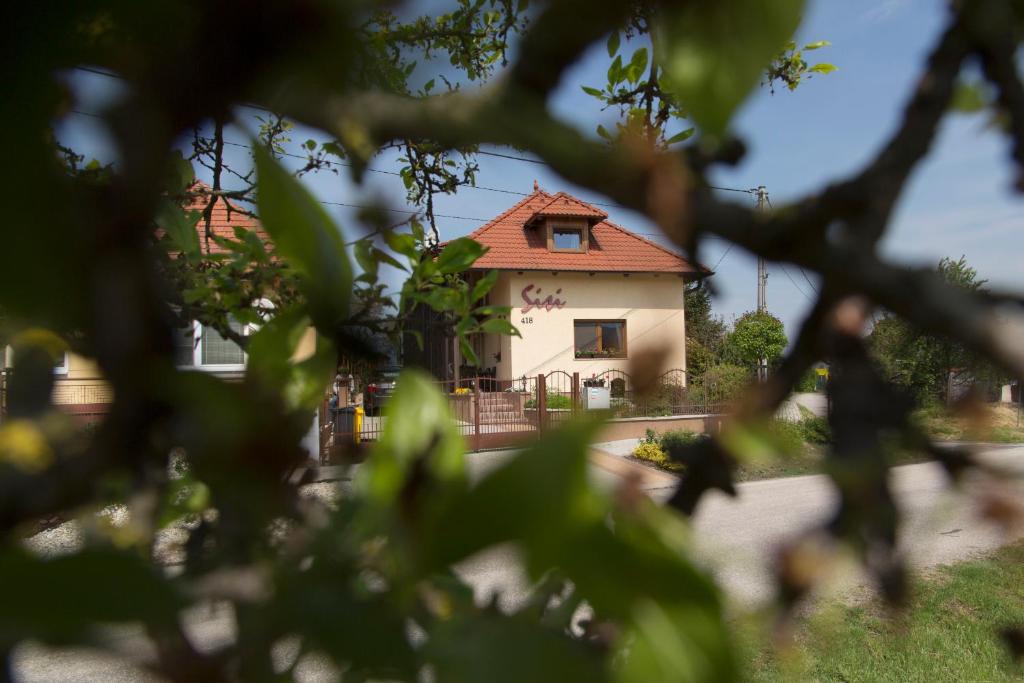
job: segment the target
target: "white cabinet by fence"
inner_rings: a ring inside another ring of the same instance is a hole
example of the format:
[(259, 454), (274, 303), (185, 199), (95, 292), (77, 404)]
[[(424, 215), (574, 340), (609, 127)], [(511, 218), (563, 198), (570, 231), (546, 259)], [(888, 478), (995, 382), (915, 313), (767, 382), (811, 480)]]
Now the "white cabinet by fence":
[(589, 410), (606, 409), (610, 409), (610, 390), (605, 387), (583, 387), (583, 400), (584, 408)]

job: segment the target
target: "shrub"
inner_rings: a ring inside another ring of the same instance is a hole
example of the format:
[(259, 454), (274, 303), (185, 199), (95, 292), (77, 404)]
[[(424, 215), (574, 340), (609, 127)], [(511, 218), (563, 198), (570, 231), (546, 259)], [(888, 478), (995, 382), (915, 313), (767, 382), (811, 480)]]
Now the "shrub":
[(827, 418), (815, 416), (806, 417), (799, 423), (803, 434), (803, 438), (806, 442), (814, 444), (827, 444), (832, 442), (832, 433)]
[(750, 383), (752, 379), (752, 374), (748, 369), (738, 365), (724, 364), (709, 368), (701, 375), (693, 378), (690, 388), (690, 398), (696, 402), (703, 401), (710, 403), (730, 400), (739, 395)]
[(668, 463), (668, 458), (665, 453), (657, 444), (649, 442), (643, 441), (634, 449), (632, 455), (636, 458), (659, 466), (663, 466)]
[(707, 438), (704, 434), (697, 434), (689, 430), (674, 430), (663, 433), (658, 441), (660, 447), (665, 453), (670, 453), (674, 450), (686, 447)]
[[(547, 409), (570, 409), (572, 406), (572, 401), (570, 396), (558, 393), (547, 393)], [(530, 398), (524, 405), (525, 408), (537, 408), (537, 402), (535, 398)]]
[(803, 375), (795, 387), (795, 391), (803, 393), (817, 392), (818, 375), (815, 368), (811, 368)]

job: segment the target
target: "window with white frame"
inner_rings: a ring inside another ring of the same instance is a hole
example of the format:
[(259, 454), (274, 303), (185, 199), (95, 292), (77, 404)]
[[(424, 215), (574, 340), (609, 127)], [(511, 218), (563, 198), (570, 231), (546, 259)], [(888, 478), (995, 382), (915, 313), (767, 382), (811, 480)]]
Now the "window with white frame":
[[(214, 371), (237, 371), (244, 370), (247, 358), (245, 351), (234, 341), (225, 337), (213, 328), (194, 322), (192, 327), (179, 330), (175, 342), (175, 360), (178, 367), (193, 367), (199, 369)], [(244, 336), (248, 336), (252, 330), (250, 326), (231, 320), (229, 324), (231, 330)]]
[(54, 366), (54, 373), (57, 375), (67, 375), (69, 370), (69, 352), (63, 352)]

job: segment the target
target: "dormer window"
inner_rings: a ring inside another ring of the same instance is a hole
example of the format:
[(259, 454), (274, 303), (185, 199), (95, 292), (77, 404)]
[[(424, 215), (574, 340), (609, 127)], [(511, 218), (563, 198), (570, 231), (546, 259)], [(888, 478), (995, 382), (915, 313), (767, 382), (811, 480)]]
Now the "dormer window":
[(588, 249), (588, 230), (585, 224), (549, 224), (548, 245), (550, 252), (586, 253)]

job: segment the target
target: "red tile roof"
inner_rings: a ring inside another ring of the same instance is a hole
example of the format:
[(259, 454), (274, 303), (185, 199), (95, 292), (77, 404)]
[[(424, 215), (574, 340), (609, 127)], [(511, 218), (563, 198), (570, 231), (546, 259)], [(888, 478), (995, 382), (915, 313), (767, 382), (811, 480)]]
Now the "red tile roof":
[(559, 192), (551, 198), (551, 200), (536, 210), (531, 220), (542, 217), (553, 216), (566, 216), (602, 220), (608, 217), (607, 213), (564, 192)]
[[(712, 274), (708, 268), (691, 264), (678, 254), (606, 220), (606, 214), (564, 192), (552, 195), (541, 190), (536, 191), (468, 236), (490, 249), (473, 266), (478, 269), (584, 271), (676, 273), (700, 277)], [(579, 211), (581, 206), (600, 214), (600, 220), (591, 226), (588, 253), (549, 252), (547, 248), (546, 231), (542, 223), (529, 224), (538, 215), (592, 217), (575, 213), (544, 213), (554, 203), (554, 210)]]
[[(233, 240), (235, 239), (234, 227), (238, 227), (253, 231), (266, 243), (270, 244), (270, 239), (257, 219), (244, 213), (239, 205), (223, 197), (217, 197), (210, 216), (210, 234)], [(226, 251), (211, 239), (206, 239), (206, 222), (201, 216), (196, 226), (203, 253), (222, 253)], [(209, 204), (210, 194), (196, 194), (185, 209), (202, 213)], [(200, 193), (212, 190), (206, 183), (198, 182), (192, 186), (191, 191)]]

